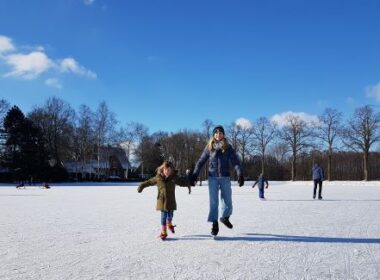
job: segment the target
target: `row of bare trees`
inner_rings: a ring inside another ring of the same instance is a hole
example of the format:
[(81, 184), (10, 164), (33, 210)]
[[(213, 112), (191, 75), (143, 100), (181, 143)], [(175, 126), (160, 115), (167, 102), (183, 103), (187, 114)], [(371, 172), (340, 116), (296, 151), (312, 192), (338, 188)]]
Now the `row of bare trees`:
[(249, 127), (244, 127), (234, 124), (230, 125), (229, 131), (235, 147), (239, 152), (244, 164), (246, 156), (251, 157), (257, 155), (261, 158), (261, 172), (265, 172), (265, 163), (268, 147), (270, 155), (275, 155), (279, 161), (284, 163), (290, 161), (290, 170), (291, 168), (290, 180), (297, 180), (297, 166), (301, 156), (308, 155), (312, 155), (317, 151), (323, 151), (327, 160), (327, 180), (333, 179), (332, 172), (332, 165), (334, 153), (345, 151), (353, 151), (362, 155), (363, 173), (362, 179), (369, 180), (368, 168), (370, 152), (380, 140), (380, 114), (375, 112), (372, 106), (367, 105), (356, 109), (353, 115), (344, 123), (342, 118), (342, 114), (335, 109), (327, 108), (317, 119), (309, 121), (297, 114), (289, 114), (283, 119), (281, 123), (270, 121), (265, 118), (260, 118)]
[[(375, 151), (380, 138), (380, 116), (372, 106), (367, 105), (356, 109), (347, 120), (343, 120), (342, 113), (328, 107), (318, 118), (307, 120), (299, 114), (290, 113), (280, 121), (261, 117), (254, 121), (236, 122), (225, 125), (226, 134), (231, 144), (239, 154), (247, 175), (264, 172), (274, 178), (295, 180), (309, 178), (311, 165), (318, 160), (325, 168), (327, 180), (352, 178), (342, 172), (341, 167), (347, 165), (342, 158), (355, 159), (352, 164), (363, 173), (354, 178), (367, 180), (380, 177), (375, 167), (378, 155)], [(45, 104), (36, 107), (28, 114), (28, 118), (41, 129), (51, 162), (56, 163), (67, 161), (86, 161), (95, 157), (100, 162), (102, 146), (118, 146), (124, 148), (128, 157), (133, 161), (139, 175), (152, 174), (163, 159), (172, 160), (180, 172), (193, 167), (211, 135), (214, 124), (212, 120), (205, 120), (200, 131), (183, 130), (173, 133), (160, 131), (150, 135), (147, 126), (137, 122), (130, 122), (122, 125), (118, 122), (115, 114), (110, 110), (105, 102), (101, 102), (95, 112), (86, 105), (81, 105), (77, 112), (67, 102), (55, 97), (47, 99)], [(0, 118), (4, 118), (11, 105), (5, 100), (0, 100)], [(206, 170), (201, 175), (203, 179), (208, 176)]]
[[(132, 147), (137, 142), (141, 142), (141, 138), (147, 135), (148, 128), (138, 123), (128, 123), (124, 126), (118, 125), (115, 114), (111, 112), (105, 102), (101, 102), (95, 111), (86, 105), (81, 105), (77, 112), (73, 109), (71, 105), (60, 98), (52, 97), (47, 100), (42, 106), (36, 106), (26, 116), (41, 132), (42, 137), (45, 144), (45, 148), (50, 165), (57, 165), (64, 166), (63, 162), (70, 161), (85, 162), (89, 160), (97, 159), (99, 169), (99, 162), (102, 155), (100, 154), (106, 150), (101, 147), (114, 146), (121, 146), (125, 149), (129, 156), (132, 154)], [(3, 121), (9, 112), (20, 109), (16, 106), (12, 106), (3, 98), (0, 102), (0, 126), (1, 132), (0, 149), (0, 167), (6, 165), (3, 160), (8, 137), (4, 131)]]
[[(353, 167), (348, 165), (343, 161), (354, 162), (357, 170), (361, 170), (361, 174), (354, 177), (358, 179), (380, 178), (380, 172), (372, 168), (372, 176), (369, 175), (369, 159), (372, 149), (374, 158), (372, 166), (376, 164), (379, 155), (374, 152), (375, 145), (380, 139), (380, 115), (370, 106), (364, 106), (356, 109), (353, 115), (344, 123), (342, 113), (328, 107), (317, 119), (309, 121), (296, 114), (289, 114), (280, 123), (261, 117), (254, 121), (242, 124), (232, 123), (226, 126), (226, 134), (232, 145), (239, 154), (247, 176), (264, 172), (268, 173), (267, 168), (272, 177), (279, 178), (274, 172), (282, 173), (281, 179), (288, 179), (293, 180), (310, 178), (310, 170), (313, 164), (317, 161), (326, 167), (326, 178), (330, 180), (337, 179), (352, 178), (350, 171)], [(182, 171), (194, 164), (210, 136), (210, 132), (214, 124), (211, 120), (206, 120), (203, 124), (204, 131), (200, 132), (191, 132), (185, 131), (169, 134), (164, 132), (150, 136), (156, 140), (150, 142), (152, 146), (157, 142), (162, 143), (163, 157), (172, 159)], [(144, 147), (145, 159), (148, 159), (148, 153), (152, 152), (154, 148)], [(154, 163), (147, 171), (153, 172)], [(346, 168), (346, 172), (342, 172), (342, 167)], [(259, 169), (257, 169), (258, 159), (259, 159)], [(333, 166), (334, 163), (340, 166)], [(362, 160), (358, 161), (359, 156)]]

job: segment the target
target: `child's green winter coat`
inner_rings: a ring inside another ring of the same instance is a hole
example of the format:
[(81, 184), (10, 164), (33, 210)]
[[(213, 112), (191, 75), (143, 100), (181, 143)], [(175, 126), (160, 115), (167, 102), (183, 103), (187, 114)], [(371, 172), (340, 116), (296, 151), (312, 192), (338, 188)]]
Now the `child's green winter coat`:
[(182, 187), (188, 187), (188, 182), (186, 178), (181, 178), (175, 174), (166, 178), (162, 174), (157, 174), (156, 176), (140, 184), (137, 191), (141, 192), (145, 188), (151, 186), (157, 185), (158, 190), (156, 210), (164, 211), (175, 210), (177, 209), (176, 203), (175, 192), (175, 186), (178, 185)]

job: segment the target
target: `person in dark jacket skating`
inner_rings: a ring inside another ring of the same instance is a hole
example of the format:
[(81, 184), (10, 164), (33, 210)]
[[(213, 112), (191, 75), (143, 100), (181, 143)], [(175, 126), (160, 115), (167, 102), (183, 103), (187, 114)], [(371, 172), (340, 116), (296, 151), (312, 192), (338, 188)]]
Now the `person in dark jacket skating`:
[(316, 193), (318, 185), (319, 186), (318, 193), (318, 199), (321, 200), (322, 198), (322, 183), (324, 179), (324, 172), (321, 166), (317, 163), (315, 163), (312, 169), (312, 176), (314, 184), (313, 195), (313, 199), (317, 198), (316, 197)]
[(220, 221), (227, 227), (231, 229), (233, 226), (229, 219), (232, 213), (233, 208), (232, 199), (231, 178), (230, 180), (229, 164), (231, 163), (235, 169), (238, 176), (238, 182), (239, 186), (244, 186), (244, 181), (243, 172), (238, 158), (235, 151), (225, 137), (225, 132), (223, 126), (219, 125), (213, 129), (213, 134), (199, 159), (196, 164), (192, 174), (190, 174), (190, 183), (194, 186), (203, 165), (209, 160), (208, 167), (209, 207), (208, 221), (212, 223), (211, 235), (216, 236), (219, 231), (218, 217), (219, 203), (219, 191), (220, 193), (222, 207), (221, 208), (221, 216)]
[(261, 173), (258, 178), (256, 182), (253, 184), (252, 188), (253, 188), (257, 185), (258, 185), (259, 191), (259, 198), (263, 200), (265, 200), (264, 193), (264, 189), (269, 187), (269, 184), (265, 176), (264, 177), (264, 173)]

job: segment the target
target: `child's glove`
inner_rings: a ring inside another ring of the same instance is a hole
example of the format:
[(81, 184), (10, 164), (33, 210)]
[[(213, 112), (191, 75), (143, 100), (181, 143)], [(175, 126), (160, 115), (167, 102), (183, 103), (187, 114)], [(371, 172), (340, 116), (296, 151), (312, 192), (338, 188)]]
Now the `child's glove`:
[(266, 189), (268, 189), (269, 185), (268, 186), (267, 184)]
[(143, 190), (142, 186), (140, 185), (137, 189), (138, 193), (141, 193)]
[(241, 188), (244, 184), (244, 177), (243, 176), (239, 176), (238, 181), (239, 188), (240, 186)]

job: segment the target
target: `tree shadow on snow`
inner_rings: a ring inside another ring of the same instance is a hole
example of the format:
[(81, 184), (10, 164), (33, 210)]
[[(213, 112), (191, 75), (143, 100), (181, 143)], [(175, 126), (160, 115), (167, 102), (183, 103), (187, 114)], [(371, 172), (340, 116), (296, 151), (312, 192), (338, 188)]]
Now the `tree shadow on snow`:
[(25, 197), (40, 196), (45, 196), (47, 195), (31, 194), (0, 194), (0, 197)]
[(312, 201), (319, 202), (361, 202), (380, 201), (380, 199), (321, 199), (323, 200), (312, 199), (306, 200), (308, 199), (268, 199), (265, 201), (287, 202), (291, 202), (295, 201), (300, 202), (298, 201), (307, 202), (314, 202)]
[[(370, 244), (380, 244), (380, 238), (359, 238), (329, 237), (307, 236), (281, 235), (269, 234), (263, 234), (249, 233), (243, 236), (217, 236), (214, 240), (221, 241), (240, 241), (261, 242), (265, 241), (272, 242), (290, 242), (313, 243), (337, 243)], [(184, 236), (180, 239), (185, 240), (209, 240), (211, 239), (210, 235), (190, 235), (188, 236)]]

